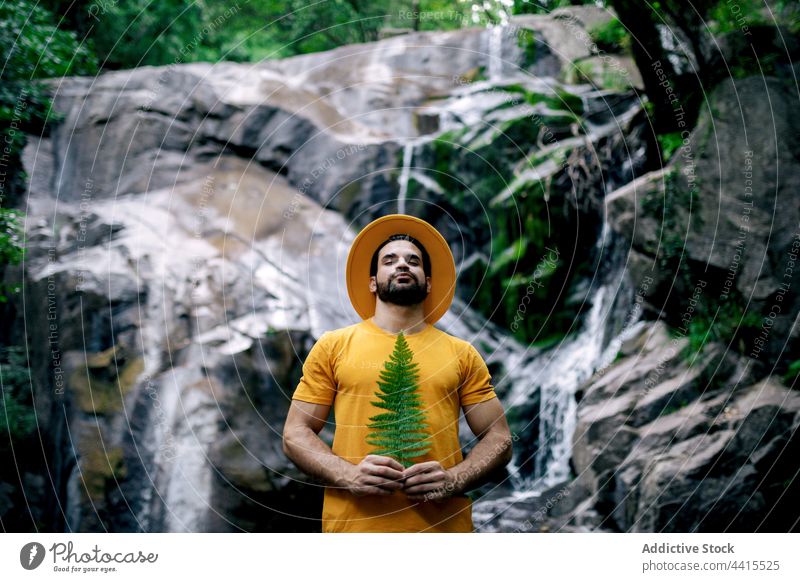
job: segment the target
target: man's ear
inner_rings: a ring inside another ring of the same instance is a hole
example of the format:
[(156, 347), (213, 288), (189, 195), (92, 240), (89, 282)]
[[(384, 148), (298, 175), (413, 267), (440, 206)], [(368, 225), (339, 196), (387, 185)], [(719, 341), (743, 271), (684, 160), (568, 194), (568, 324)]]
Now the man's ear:
[(370, 276), (369, 287), (370, 292), (375, 293), (377, 290), (376, 276)]
[(427, 276), (426, 279), (427, 292), (430, 293), (431, 289), (431, 277)]

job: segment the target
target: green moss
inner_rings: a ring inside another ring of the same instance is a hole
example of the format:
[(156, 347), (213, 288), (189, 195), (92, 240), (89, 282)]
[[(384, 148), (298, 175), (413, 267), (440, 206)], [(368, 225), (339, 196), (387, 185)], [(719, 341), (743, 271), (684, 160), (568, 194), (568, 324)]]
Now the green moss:
[(80, 457), (80, 467), (87, 494), (93, 500), (100, 500), (104, 498), (108, 489), (127, 476), (127, 471), (121, 447), (111, 447), (103, 450), (100, 442), (96, 444)]
[(526, 30), (521, 30), (517, 36), (517, 44), (522, 49), (523, 55), (523, 67), (527, 68), (536, 62), (537, 58), (538, 50), (536, 45), (537, 41), (535, 37), (534, 31), (525, 29)]
[(583, 110), (583, 104), (579, 97), (564, 91), (559, 91), (552, 95), (537, 93), (525, 92), (524, 97), (526, 102), (533, 106), (543, 104), (550, 110), (554, 112), (566, 112), (559, 115), (556, 114), (547, 116), (554, 119), (564, 118), (569, 122), (578, 121), (578, 116), (582, 114)]
[(129, 359), (121, 347), (116, 346), (99, 353), (87, 355), (87, 367), (75, 369), (70, 378), (70, 387), (79, 408), (87, 414), (110, 415), (121, 411), (123, 399), (130, 391), (144, 368), (144, 361), (141, 357)]
[(13, 441), (24, 438), (32, 433), (36, 427), (36, 418), (30, 395), (31, 385), (30, 370), (27, 365), (24, 348), (17, 346), (5, 347), (0, 354), (0, 372), (2, 372), (2, 398), (0, 398), (0, 435), (5, 435)]
[(357, 181), (353, 181), (349, 183), (339, 192), (340, 208), (352, 208), (355, 200), (361, 191), (361, 184)]
[(565, 333), (559, 333), (557, 334), (551, 335), (539, 338), (529, 343), (529, 347), (545, 350), (549, 349), (554, 347), (565, 338)]
[(622, 72), (618, 68), (608, 66), (604, 61), (602, 65), (601, 83), (604, 88), (616, 91), (623, 91), (629, 88), (631, 85), (630, 77)]
[(797, 380), (800, 375), (800, 359), (796, 359), (788, 365), (787, 369), (785, 373), (782, 378), (784, 383), (788, 386), (792, 386)]
[(672, 398), (661, 410), (659, 413), (659, 416), (665, 416), (676, 412), (690, 404), (689, 400), (683, 399), (676, 400)]
[(563, 76), (566, 83), (573, 84), (580, 84), (587, 83), (615, 91), (624, 91), (630, 89), (631, 85), (630, 75), (626, 73), (625, 69), (617, 65), (613, 66), (598, 57), (587, 57), (574, 61), (570, 67), (564, 69)]
[(485, 66), (479, 66), (470, 69), (465, 73), (459, 77), (460, 82), (465, 84), (470, 83), (486, 80), (488, 79)]
[(693, 286), (691, 274), (684, 258), (685, 239), (690, 219), (695, 221), (694, 227), (701, 228), (699, 204), (698, 182), (694, 188), (689, 188), (685, 180), (675, 169), (664, 174), (664, 187), (663, 196), (646, 195), (641, 202), (644, 215), (655, 218), (660, 224), (659, 232), (661, 233), (659, 259), (660, 267), (668, 272), (682, 277), (687, 289)]
[(683, 143), (683, 139), (681, 136), (681, 132), (674, 132), (672, 133), (658, 135), (657, 138), (661, 152), (663, 162), (668, 162), (674, 153)]
[(741, 353), (746, 352), (746, 339), (749, 335), (758, 330), (761, 320), (761, 314), (746, 310), (746, 300), (739, 294), (734, 292), (724, 297), (720, 297), (715, 301), (698, 301), (692, 318), (688, 326), (687, 337), (689, 341), (683, 355), (686, 360), (692, 360), (708, 343), (721, 343)]

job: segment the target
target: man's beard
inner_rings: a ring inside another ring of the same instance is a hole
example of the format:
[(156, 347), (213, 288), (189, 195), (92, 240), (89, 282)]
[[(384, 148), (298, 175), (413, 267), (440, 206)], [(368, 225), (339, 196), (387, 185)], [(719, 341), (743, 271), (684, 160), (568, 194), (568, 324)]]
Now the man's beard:
[(400, 286), (392, 279), (385, 283), (377, 283), (377, 296), (385, 303), (391, 303), (396, 305), (407, 306), (416, 305), (422, 303), (428, 295), (427, 284), (417, 282), (415, 278), (410, 275), (406, 275), (410, 278), (411, 283)]

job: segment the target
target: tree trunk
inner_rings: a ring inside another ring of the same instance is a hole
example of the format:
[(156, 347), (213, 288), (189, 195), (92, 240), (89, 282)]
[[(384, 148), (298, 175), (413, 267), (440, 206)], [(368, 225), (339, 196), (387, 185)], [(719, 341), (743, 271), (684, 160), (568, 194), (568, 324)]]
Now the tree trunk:
[[(634, 59), (642, 77), (646, 93), (654, 107), (654, 124), (656, 132), (660, 134), (672, 132), (677, 130), (676, 108), (679, 113), (684, 104), (685, 97), (682, 93), (680, 82), (661, 42), (660, 35), (652, 16), (650, 7), (639, 0), (611, 0), (611, 4), (615, 10), (619, 19), (631, 35), (631, 48)], [(675, 96), (675, 98), (663, 84), (667, 80)]]

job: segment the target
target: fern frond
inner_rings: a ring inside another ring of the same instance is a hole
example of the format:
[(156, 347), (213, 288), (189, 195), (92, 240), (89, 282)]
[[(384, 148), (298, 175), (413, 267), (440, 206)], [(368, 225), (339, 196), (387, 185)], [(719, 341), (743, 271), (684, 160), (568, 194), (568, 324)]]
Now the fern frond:
[(412, 466), (414, 459), (431, 450), (431, 442), (418, 383), (418, 364), (413, 361), (413, 353), (401, 331), (398, 336), (392, 353), (379, 374), (378, 389), (375, 393), (377, 400), (370, 402), (377, 408), (388, 411), (370, 417), (368, 428), (372, 430), (365, 441), (376, 448), (372, 453), (394, 458), (405, 467)]

